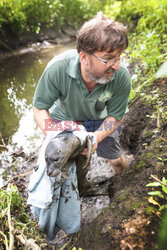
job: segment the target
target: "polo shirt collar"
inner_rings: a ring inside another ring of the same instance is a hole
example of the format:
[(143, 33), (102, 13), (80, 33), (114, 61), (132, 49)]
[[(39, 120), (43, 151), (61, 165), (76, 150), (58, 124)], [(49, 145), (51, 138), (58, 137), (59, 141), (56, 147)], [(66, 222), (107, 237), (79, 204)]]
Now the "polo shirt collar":
[(73, 78), (78, 79), (79, 79), (81, 75), (80, 72), (80, 67), (79, 56), (76, 50), (76, 53), (70, 61), (69, 65), (67, 69), (66, 73)]

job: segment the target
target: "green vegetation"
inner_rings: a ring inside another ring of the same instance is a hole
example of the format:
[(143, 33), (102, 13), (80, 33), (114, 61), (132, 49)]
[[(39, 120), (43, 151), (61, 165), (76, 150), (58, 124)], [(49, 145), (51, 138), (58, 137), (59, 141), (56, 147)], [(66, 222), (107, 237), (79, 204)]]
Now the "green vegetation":
[[(136, 66), (134, 72), (132, 76), (133, 90), (131, 93), (131, 99), (133, 99), (133, 102), (139, 98), (147, 87), (148, 86), (152, 85), (156, 77), (159, 77), (155, 74), (160, 65), (167, 60), (167, 21), (167, 4), (166, 0), (145, 0), (141, 1), (133, 0), (126, 0), (122, 1), (108, 1), (108, 5), (106, 5), (105, 10), (108, 15), (113, 18), (124, 23), (129, 29), (129, 38), (130, 44), (129, 49), (129, 63), (133, 63), (136, 62)], [(167, 65), (165, 63), (164, 67)]]
[[(148, 187), (150, 187), (155, 188), (160, 187), (160, 190), (154, 190), (147, 193), (152, 197), (149, 198), (149, 202), (155, 204), (153, 205), (159, 206), (159, 210), (161, 210), (165, 208), (166, 210), (167, 206), (167, 180), (164, 176), (162, 179), (162, 181), (158, 179), (159, 178), (153, 176), (154, 179), (158, 181), (154, 182), (152, 182), (146, 185)], [(157, 198), (160, 198), (164, 200), (164, 204), (162, 205), (159, 204)], [(153, 199), (153, 196), (156, 197), (156, 200)]]
[[(5, 249), (9, 250), (16, 249), (23, 249), (23, 244), (28, 250), (28, 246), (34, 247), (37, 246), (35, 242), (39, 244), (45, 246), (44, 242), (45, 236), (41, 232), (36, 222), (31, 221), (29, 216), (27, 212), (26, 213), (27, 208), (22, 199), (19, 192), (17, 187), (11, 184), (9, 184), (6, 188), (0, 189), (0, 212), (1, 210), (0, 217), (0, 249)], [(32, 249), (37, 249), (36, 247)], [(41, 234), (41, 239), (40, 237)]]
[(158, 250), (162, 250), (166, 249), (167, 243), (167, 235), (166, 231), (167, 219), (167, 209), (163, 217), (163, 222), (162, 222), (159, 234), (158, 246), (157, 248)]
[(166, 32), (167, 28), (167, 24), (165, 20), (167, 19), (167, 4), (165, 0), (145, 0), (141, 1), (131, 0), (123, 1), (122, 0), (120, 13), (116, 16), (119, 20), (124, 22), (124, 23), (136, 25), (136, 29), (134, 31), (130, 36), (130, 47), (132, 51), (131, 56), (131, 60), (136, 60), (140, 62), (140, 66), (142, 64), (142, 73), (152, 76), (156, 71), (158, 67), (164, 60), (167, 56), (166, 52), (167, 46), (166, 39), (167, 41), (167, 34)]
[(101, 9), (102, 11), (105, 4), (106, 0), (74, 0), (76, 1), (70, 0), (1, 0), (0, 5), (0, 28), (1, 32), (5, 34), (6, 31), (10, 31), (16, 34), (23, 32), (27, 32), (30, 31), (34, 32), (39, 33), (42, 26), (51, 27), (55, 22), (59, 26), (63, 24), (63, 23), (67, 23), (74, 26), (79, 26), (84, 20), (88, 19), (97, 13)]

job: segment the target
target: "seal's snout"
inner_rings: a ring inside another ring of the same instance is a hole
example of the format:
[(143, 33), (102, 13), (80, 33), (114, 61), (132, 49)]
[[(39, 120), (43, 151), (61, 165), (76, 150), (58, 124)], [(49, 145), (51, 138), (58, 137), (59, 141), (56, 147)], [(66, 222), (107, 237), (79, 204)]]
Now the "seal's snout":
[(53, 159), (54, 162), (57, 163), (60, 161), (60, 158), (57, 158)]
[(47, 175), (50, 176), (54, 177), (59, 176), (57, 175), (61, 172), (56, 168), (55, 167), (53, 164), (50, 164), (47, 168)]

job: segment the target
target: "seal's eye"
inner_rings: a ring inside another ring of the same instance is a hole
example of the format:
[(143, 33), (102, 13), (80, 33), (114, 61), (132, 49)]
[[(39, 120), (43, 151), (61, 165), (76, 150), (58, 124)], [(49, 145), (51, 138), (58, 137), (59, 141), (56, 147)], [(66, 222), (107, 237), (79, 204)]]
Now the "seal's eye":
[(62, 141), (66, 141), (67, 139), (67, 137), (62, 137), (62, 139), (61, 137)]

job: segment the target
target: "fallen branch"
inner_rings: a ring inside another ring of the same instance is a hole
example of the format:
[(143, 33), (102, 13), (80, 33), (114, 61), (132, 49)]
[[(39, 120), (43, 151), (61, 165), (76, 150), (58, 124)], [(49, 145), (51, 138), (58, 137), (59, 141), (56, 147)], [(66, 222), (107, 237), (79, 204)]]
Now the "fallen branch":
[(0, 234), (4, 237), (5, 241), (6, 250), (9, 250), (8, 240), (6, 235), (1, 231), (0, 230)]
[(7, 148), (7, 146), (1, 145), (0, 146), (0, 147), (8, 149)]
[(167, 187), (167, 184), (163, 183), (163, 182), (153, 175), (151, 175), (152, 178), (164, 186)]
[(60, 250), (64, 250), (69, 244), (71, 241), (71, 239), (63, 245), (60, 249)]
[(2, 136), (2, 133), (0, 131), (0, 137), (2, 144), (0, 146), (1, 147), (8, 149), (6, 144), (5, 144), (4, 140)]
[(159, 138), (165, 142), (167, 142), (167, 139), (165, 139), (161, 137)]
[(41, 248), (36, 244), (34, 239), (31, 238), (27, 240), (27, 237), (26, 239), (25, 235), (21, 234), (15, 237), (21, 242), (21, 244), (25, 245), (24, 246), (24, 249), (26, 250), (30, 249), (37, 250), (41, 250)]
[(9, 51), (14, 52), (14, 50), (13, 50), (6, 44), (2, 41), (0, 39), (0, 42), (3, 46), (9, 50)]
[(7, 213), (8, 219), (9, 233), (9, 250), (13, 250), (14, 248), (14, 238), (13, 231), (14, 229), (12, 225), (11, 214), (11, 193), (10, 196), (8, 198), (8, 208)]
[(33, 171), (33, 169), (30, 170), (30, 171), (23, 173), (21, 173), (13, 177), (12, 177), (6, 181), (3, 185), (3, 186), (0, 187), (1, 188), (5, 187), (8, 183), (15, 179), (19, 177), (25, 177), (26, 175), (30, 175)]

